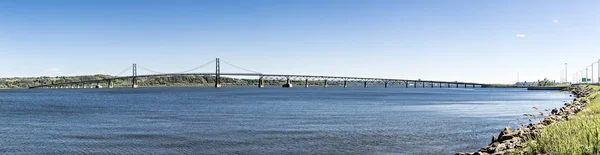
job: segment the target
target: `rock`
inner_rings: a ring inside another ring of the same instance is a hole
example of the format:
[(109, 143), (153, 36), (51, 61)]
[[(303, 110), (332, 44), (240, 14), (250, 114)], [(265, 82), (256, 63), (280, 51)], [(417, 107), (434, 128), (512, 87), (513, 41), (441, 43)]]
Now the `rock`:
[(567, 115), (563, 117), (566, 119), (564, 120), (568, 120), (567, 121), (573, 118), (572, 117), (571, 115)]
[(508, 149), (514, 149), (516, 146), (516, 142), (511, 142), (513, 143), (508, 143), (506, 147)]
[(455, 155), (472, 155), (475, 153), (469, 152), (457, 152), (459, 153), (455, 153)]
[(519, 137), (515, 137), (509, 141), (512, 141), (514, 143), (518, 143), (523, 142), (523, 138)]
[(498, 136), (494, 136), (493, 135), (492, 140), (490, 144), (496, 142), (498, 142)]
[(499, 142), (495, 142), (491, 144), (491, 147), (497, 147), (500, 143)]
[(506, 144), (502, 143), (498, 144), (498, 145), (495, 150), (497, 152), (506, 150)]
[(508, 134), (512, 132), (512, 128), (510, 127), (505, 127), (505, 128), (498, 136), (500, 140), (502, 136), (506, 134)]
[(552, 108), (551, 114), (557, 114), (558, 112), (558, 111), (555, 107), (553, 110)]
[(485, 146), (480, 149), (479, 152), (489, 152), (494, 150), (488, 145), (489, 146)]
[(505, 142), (503, 141), (508, 140), (512, 139), (517, 136), (518, 133), (514, 132), (510, 132), (512, 133), (508, 133), (499, 138), (499, 142)]
[(474, 153), (474, 155), (489, 155), (489, 153), (483, 152), (478, 152)]
[(502, 131), (505, 132), (512, 132), (512, 128), (510, 127), (504, 127), (506, 128)]
[(491, 155), (502, 155), (506, 153), (503, 151), (498, 151), (500, 152), (496, 152)]

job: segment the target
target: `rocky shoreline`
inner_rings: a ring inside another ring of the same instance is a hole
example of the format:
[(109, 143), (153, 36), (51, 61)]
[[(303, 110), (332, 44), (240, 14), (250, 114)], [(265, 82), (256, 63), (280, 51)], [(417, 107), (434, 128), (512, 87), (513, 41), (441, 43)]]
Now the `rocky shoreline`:
[(483, 147), (476, 152), (460, 152), (455, 155), (499, 155), (516, 150), (523, 147), (523, 143), (531, 139), (535, 138), (544, 127), (557, 122), (568, 120), (575, 114), (582, 110), (588, 103), (588, 101), (583, 99), (594, 92), (594, 90), (586, 87), (581, 87), (579, 86), (571, 91), (575, 98), (572, 102), (563, 104), (565, 105), (559, 109), (553, 108), (548, 116), (528, 114), (525, 115), (533, 118), (540, 117), (544, 120), (534, 124), (529, 123), (526, 127), (522, 123), (520, 128), (516, 129), (511, 129), (510, 127), (506, 127), (498, 136), (493, 136), (491, 143), (488, 145)]

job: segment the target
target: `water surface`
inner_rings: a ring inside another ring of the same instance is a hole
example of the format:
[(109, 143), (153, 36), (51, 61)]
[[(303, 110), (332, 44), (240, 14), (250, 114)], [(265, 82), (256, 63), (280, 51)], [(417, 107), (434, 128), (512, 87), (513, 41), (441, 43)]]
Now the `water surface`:
[(274, 88), (168, 88), (62, 89), (0, 90), (0, 154), (112, 154), (261, 154), (452, 154), (458, 151), (475, 151), (491, 142), (491, 137), (525, 113), (537, 112), (530, 107), (542, 109), (558, 107), (571, 98), (567, 94), (554, 91), (528, 91), (524, 89), (442, 88), (366, 88), (294, 88), (290, 89)]

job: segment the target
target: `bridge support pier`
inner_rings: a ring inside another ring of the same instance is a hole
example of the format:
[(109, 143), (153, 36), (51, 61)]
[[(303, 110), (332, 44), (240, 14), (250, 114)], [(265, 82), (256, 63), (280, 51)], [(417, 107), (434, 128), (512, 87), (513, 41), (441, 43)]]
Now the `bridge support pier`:
[(405, 83), (405, 88), (408, 88), (409, 86), (407, 81), (403, 82)]
[(327, 88), (328, 86), (327, 80), (324, 80), (324, 88)]
[(467, 84), (464, 84), (464, 88), (467, 88)]
[(264, 88), (264, 77), (262, 76), (260, 76), (258, 83), (258, 87), (260, 88)]
[(459, 88), (459, 84), (457, 82), (456, 84), (456, 88)]
[(425, 82), (422, 82), (422, 87), (425, 88)]
[(475, 88), (475, 84), (474, 85), (473, 83), (472, 88)]
[(367, 88), (368, 86), (368, 85), (367, 81), (364, 81), (364, 88)]
[(282, 87), (287, 88), (292, 88), (293, 86), (289, 78), (289, 76), (286, 81), (286, 84), (282, 85)]
[(344, 88), (347, 88), (347, 81), (344, 81), (344, 86), (343, 84)]
[(414, 81), (414, 86), (413, 84), (414, 88), (417, 88), (417, 83), (418, 82)]
[(388, 88), (388, 81), (385, 81), (384, 86), (384, 88)]
[(106, 87), (110, 88), (113, 88), (112, 80), (108, 80), (108, 86)]
[(309, 87), (309, 83), (308, 79), (305, 79), (305, 88), (308, 88)]

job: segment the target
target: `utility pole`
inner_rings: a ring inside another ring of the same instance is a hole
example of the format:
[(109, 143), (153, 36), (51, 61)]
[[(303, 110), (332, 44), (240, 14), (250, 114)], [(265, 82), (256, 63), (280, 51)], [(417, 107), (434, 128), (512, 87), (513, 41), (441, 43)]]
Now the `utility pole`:
[[(565, 77), (565, 82), (568, 81), (567, 76), (568, 71), (567, 70), (567, 63), (565, 63), (565, 71), (564, 69), (565, 73), (564, 71)], [(600, 63), (600, 60), (599, 61)]]
[(559, 75), (559, 82), (562, 83), (564, 82), (564, 78), (562, 77), (563, 73), (563, 71), (562, 69)]
[(594, 83), (594, 71), (593, 73), (594, 69), (593, 67), (594, 63), (593, 62), (591, 65), (591, 83)]
[[(585, 79), (584, 83), (587, 83), (588, 75), (588, 67), (586, 67), (585, 70), (586, 74), (585, 72)], [(582, 69), (582, 71), (583, 71), (583, 70)]]

